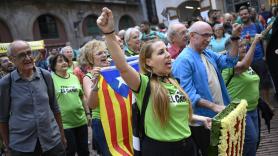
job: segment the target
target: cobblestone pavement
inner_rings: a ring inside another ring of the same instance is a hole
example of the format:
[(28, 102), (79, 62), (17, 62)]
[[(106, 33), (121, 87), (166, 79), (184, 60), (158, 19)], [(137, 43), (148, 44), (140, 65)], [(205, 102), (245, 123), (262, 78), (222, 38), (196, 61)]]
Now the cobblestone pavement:
[(278, 156), (278, 105), (277, 98), (276, 100), (273, 96), (272, 101), (276, 111), (275, 110), (275, 114), (272, 120), (271, 121), (271, 126), (270, 133), (268, 133), (268, 131), (265, 125), (263, 119), (262, 121), (261, 138), (261, 142), (259, 148), (257, 152), (257, 156)]

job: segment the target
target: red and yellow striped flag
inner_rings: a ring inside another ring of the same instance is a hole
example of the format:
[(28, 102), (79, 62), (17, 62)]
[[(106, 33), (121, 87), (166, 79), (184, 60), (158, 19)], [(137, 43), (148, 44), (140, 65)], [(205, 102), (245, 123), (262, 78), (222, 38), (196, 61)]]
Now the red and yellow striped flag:
[[(132, 136), (132, 119), (131, 115), (132, 111), (132, 93), (131, 91), (122, 79), (117, 69), (112, 67), (108, 69), (101, 71), (101, 75), (99, 81), (99, 85), (100, 89), (98, 93), (100, 106), (100, 116), (106, 139), (110, 153), (114, 156), (129, 156), (133, 155)], [(135, 68), (138, 70), (138, 60)]]

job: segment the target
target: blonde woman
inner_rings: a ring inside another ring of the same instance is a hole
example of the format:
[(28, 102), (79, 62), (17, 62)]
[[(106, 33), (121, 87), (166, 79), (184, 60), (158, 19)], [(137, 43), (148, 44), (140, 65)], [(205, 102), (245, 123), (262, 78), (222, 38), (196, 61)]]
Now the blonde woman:
[(104, 133), (102, 125), (100, 118), (100, 110), (98, 98), (98, 76), (99, 78), (101, 68), (109, 66), (110, 64), (107, 58), (107, 48), (104, 42), (96, 40), (92, 40), (84, 45), (81, 49), (81, 54), (79, 60), (79, 61), (83, 66), (87, 68), (87, 72), (83, 78), (83, 87), (85, 94), (85, 98), (87, 102), (87, 104), (92, 110), (92, 121), (93, 139), (93, 143), (96, 147), (96, 150), (105, 156), (110, 155)]
[(110, 53), (122, 77), (130, 88), (132, 89), (136, 96), (139, 109), (141, 112), (143, 96), (146, 90), (147, 84), (150, 80), (150, 87), (151, 93), (146, 110), (145, 116), (144, 127), (145, 136), (142, 143), (142, 155), (146, 156), (151, 155), (158, 155), (162, 156), (175, 155), (177, 156), (186, 154), (192, 156), (196, 155), (196, 153), (193, 139), (191, 137), (191, 132), (189, 126), (189, 124), (192, 118), (194, 122), (197, 119), (208, 124), (209, 118), (198, 116), (192, 116), (192, 111), (191, 104), (187, 95), (181, 88), (175, 79), (171, 75), (171, 58), (163, 41), (149, 41), (143, 46), (139, 54), (139, 62), (142, 73), (139, 73), (126, 63), (125, 57), (117, 43), (114, 31), (114, 22), (112, 11), (107, 8), (103, 8), (100, 16), (96, 22), (105, 35), (105, 39)]

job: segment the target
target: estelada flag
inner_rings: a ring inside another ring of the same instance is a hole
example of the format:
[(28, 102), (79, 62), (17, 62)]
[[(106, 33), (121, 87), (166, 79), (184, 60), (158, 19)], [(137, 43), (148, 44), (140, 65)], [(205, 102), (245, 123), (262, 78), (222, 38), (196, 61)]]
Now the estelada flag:
[[(98, 85), (99, 85), (99, 89), (98, 93), (100, 106), (100, 116), (106, 139), (110, 153), (114, 156), (129, 156), (133, 155), (132, 136), (132, 119), (131, 115), (132, 109), (132, 92), (130, 88), (129, 88), (121, 77), (119, 72), (114, 66), (101, 70), (101, 74)], [(128, 63), (138, 71), (139, 69), (138, 60), (134, 60)]]

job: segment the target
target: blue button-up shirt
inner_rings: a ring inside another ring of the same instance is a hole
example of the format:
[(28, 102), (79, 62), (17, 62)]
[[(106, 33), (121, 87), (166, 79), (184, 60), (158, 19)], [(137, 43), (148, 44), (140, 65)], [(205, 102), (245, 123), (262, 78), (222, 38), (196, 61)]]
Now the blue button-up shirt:
[[(59, 128), (53, 114), (60, 111), (56, 102), (52, 108), (54, 108), (53, 113), (50, 107), (48, 93), (46, 84), (41, 74), (40, 70), (36, 69), (33, 79), (31, 81), (23, 80), (20, 76), (17, 70), (13, 71), (11, 74), (11, 86), (10, 90), (11, 94), (7, 95), (4, 94), (6, 88), (4, 87), (5, 82), (3, 82), (9, 78), (7, 77), (0, 80), (0, 95), (1, 103), (0, 118), (0, 122), (8, 122), (9, 126), (9, 147), (16, 151), (25, 152), (34, 152), (37, 141), (39, 139), (41, 146), (43, 151), (47, 151), (51, 149), (58, 144), (61, 140)], [(4, 98), (3, 96), (11, 96), (10, 108), (8, 98)]]
[[(213, 98), (209, 86), (207, 73), (205, 65), (203, 62), (199, 53), (193, 49), (187, 46), (180, 54), (173, 63), (172, 72), (175, 78), (179, 80), (182, 87), (188, 94), (192, 103), (193, 109), (195, 114), (211, 117), (215, 116), (216, 113), (209, 109), (197, 106), (197, 104), (201, 98), (213, 102)], [(223, 101), (225, 106), (230, 103), (230, 101), (227, 90), (225, 84), (221, 75), (221, 70), (225, 68), (232, 67), (237, 63), (239, 57), (232, 57), (228, 55), (222, 55), (212, 51), (209, 49), (205, 49), (203, 52), (205, 56), (215, 69), (218, 77), (221, 88)]]

